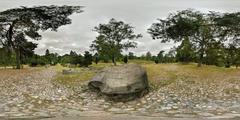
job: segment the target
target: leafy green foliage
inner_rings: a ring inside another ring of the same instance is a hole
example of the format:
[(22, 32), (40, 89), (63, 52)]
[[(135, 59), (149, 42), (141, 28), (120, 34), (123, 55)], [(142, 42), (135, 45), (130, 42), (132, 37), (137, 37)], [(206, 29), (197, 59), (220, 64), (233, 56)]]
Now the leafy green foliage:
[(219, 67), (225, 66), (226, 63), (227, 65), (226, 58), (225, 60), (226, 53), (224, 45), (220, 42), (216, 42), (214, 41), (210, 43), (207, 46), (206, 55), (204, 59), (206, 60), (204, 60), (207, 65), (212, 65), (221, 66)]
[[(156, 60), (157, 58), (157, 62), (160, 63), (164, 63), (164, 54), (163, 56), (164, 51), (162, 49), (158, 54)], [(155, 62), (156, 64), (156, 61)]]
[(124, 56), (123, 61), (126, 65), (128, 62), (128, 56), (126, 56), (128, 55)]
[(94, 28), (94, 32), (95, 31), (99, 34), (93, 42), (91, 46), (91, 49), (97, 51), (100, 55), (107, 56), (112, 59), (112, 61), (116, 66), (116, 58), (118, 58), (120, 56), (123, 49), (127, 50), (128, 48), (132, 48), (136, 47), (137, 43), (131, 40), (141, 37), (141, 35), (139, 34), (135, 34), (133, 30), (133, 27), (128, 24), (126, 24), (122, 21), (118, 21), (114, 19), (112, 19), (106, 24), (100, 24), (96, 27)]
[(133, 52), (129, 52), (128, 57), (128, 59), (135, 59), (136, 57), (136, 55), (135, 57)]
[(231, 43), (235, 45), (240, 45), (240, 33), (239, 35), (240, 29), (240, 12), (235, 12), (237, 13), (231, 13), (219, 14), (215, 15), (213, 19), (215, 23), (215, 25), (217, 28), (219, 33), (219, 37), (223, 40), (225, 41), (229, 41)]
[(193, 48), (187, 36), (182, 42), (181, 44), (177, 49), (177, 53), (176, 57), (177, 61), (181, 62), (186, 63), (192, 62), (194, 58), (194, 54), (195, 56)]
[(150, 51), (148, 51), (145, 56), (146, 61), (147, 60), (151, 60), (152, 59), (152, 55)]
[(14, 65), (15, 61), (15, 59), (14, 55), (9, 52), (6, 48), (0, 48), (0, 66), (2, 66), (6, 67), (12, 65)]
[(87, 67), (92, 64), (92, 54), (91, 54), (87, 51), (85, 51), (83, 63), (82, 65), (86, 67)]
[[(205, 54), (207, 49), (207, 45), (213, 41), (217, 42), (221, 40), (222, 39), (218, 39), (218, 33), (217, 35), (218, 30), (215, 25), (217, 20), (213, 20), (216, 18), (216, 14), (212, 12), (212, 14), (205, 14), (198, 11), (196, 11), (189, 9), (190, 10), (185, 10), (170, 14), (166, 19), (159, 19), (159, 22), (155, 23), (153, 23), (151, 27), (148, 30), (149, 34), (151, 35), (153, 39), (161, 39), (163, 43), (164, 42), (168, 42), (172, 41), (177, 42), (181, 42), (185, 40), (186, 38), (189, 39), (190, 44), (192, 44), (196, 51), (198, 59), (199, 67), (203, 63)], [(186, 51), (182, 51), (180, 55), (180, 51), (178, 55), (179, 56), (184, 56), (186, 57), (181, 57), (181, 59), (187, 57), (185, 56), (190, 56), (188, 52), (184, 55)]]
[[(3, 46), (16, 53), (17, 68), (20, 69), (21, 59), (21, 54), (20, 49), (26, 47), (26, 44), (30, 44), (29, 43), (26, 38), (27, 37), (28, 37), (34, 40), (39, 40), (41, 39), (41, 35), (39, 33), (40, 30), (44, 31), (50, 29), (54, 31), (55, 31), (61, 26), (66, 25), (71, 23), (71, 19), (67, 17), (71, 15), (71, 14), (76, 13), (83, 12), (79, 9), (82, 7), (78, 6), (55, 6), (51, 5), (53, 6), (40, 6), (28, 8), (29, 7), (24, 7), (11, 9), (1, 12), (0, 13), (0, 42)], [(32, 44), (31, 48), (33, 48), (34, 43), (30, 43)]]
[(95, 64), (98, 64), (100, 60), (98, 53), (95, 53), (93, 57), (94, 59)]

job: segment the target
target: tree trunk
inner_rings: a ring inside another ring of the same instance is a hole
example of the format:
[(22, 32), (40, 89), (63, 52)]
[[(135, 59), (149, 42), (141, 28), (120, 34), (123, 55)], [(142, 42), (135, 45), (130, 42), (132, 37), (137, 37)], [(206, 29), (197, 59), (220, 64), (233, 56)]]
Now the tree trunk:
[(116, 63), (115, 57), (112, 57), (112, 61), (114, 64), (114, 66), (118, 65)]
[(198, 63), (198, 67), (201, 67), (202, 65), (203, 58), (203, 54), (201, 52), (200, 57)]
[(198, 63), (198, 67), (201, 67), (202, 65), (204, 53), (204, 49), (202, 44), (199, 52), (200, 52), (200, 54)]
[(19, 48), (18, 48), (15, 50), (16, 54), (16, 69), (21, 69), (21, 65), (20, 52)]

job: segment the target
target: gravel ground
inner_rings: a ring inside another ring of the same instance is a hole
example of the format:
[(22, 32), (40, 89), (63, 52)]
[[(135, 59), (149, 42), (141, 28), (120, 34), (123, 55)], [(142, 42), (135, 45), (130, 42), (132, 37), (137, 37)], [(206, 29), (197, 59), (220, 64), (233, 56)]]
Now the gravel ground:
[[(54, 68), (44, 68), (37, 70), (33, 68), (28, 69), (20, 70), (0, 70), (0, 119), (13, 119), (17, 118), (32, 119), (37, 118), (58, 120), (55, 117), (65, 118), (70, 120), (74, 120), (79, 118), (86, 119), (93, 119), (99, 116), (103, 116), (102, 118), (111, 119), (115, 117), (121, 119), (131, 118), (140, 120), (146, 118), (155, 120), (157, 118), (167, 119), (167, 118), (184, 120), (217, 119), (230, 119), (237, 120), (240, 116), (240, 92), (238, 91), (240, 88), (240, 84), (234, 83), (235, 79), (239, 79), (240, 75), (238, 74), (231, 76), (234, 81), (230, 83), (225, 80), (210, 83), (206, 82), (196, 82), (190, 81), (184, 78), (178, 78), (178, 80), (170, 85), (158, 89), (152, 90), (145, 96), (136, 100), (128, 102), (114, 102), (102, 95), (88, 90), (85, 82), (80, 86), (73, 88), (68, 88), (52, 81), (53, 77), (57, 74)], [(229, 88), (229, 91), (224, 91)], [(139, 116), (145, 116), (143, 117), (137, 117)]]

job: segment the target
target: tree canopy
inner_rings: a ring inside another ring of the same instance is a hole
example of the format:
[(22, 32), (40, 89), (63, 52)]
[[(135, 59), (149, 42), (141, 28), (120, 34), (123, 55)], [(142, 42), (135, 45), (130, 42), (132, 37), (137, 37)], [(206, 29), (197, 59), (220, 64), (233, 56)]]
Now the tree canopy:
[(214, 39), (219, 36), (217, 36), (216, 32), (218, 32), (214, 24), (215, 24), (212, 18), (212, 16), (216, 17), (214, 13), (210, 14), (206, 14), (199, 12), (201, 11), (197, 11), (190, 9), (187, 10), (179, 11), (180, 12), (170, 14), (166, 19), (159, 19), (159, 22), (155, 23), (153, 23), (151, 27), (148, 29), (148, 33), (152, 36), (153, 39), (161, 39), (163, 43), (164, 42), (168, 42), (172, 41), (176, 42), (180, 42), (184, 41), (185, 38), (189, 39), (190, 43), (196, 48), (197, 52), (199, 66), (201, 66), (206, 49), (207, 44), (214, 40), (214, 41), (218, 41), (220, 39)]
[(56, 32), (59, 27), (64, 25), (71, 24), (71, 20), (69, 16), (74, 13), (78, 13), (82, 12), (81, 7), (79, 6), (57, 6), (51, 5), (53, 6), (46, 6), (24, 7), (11, 9), (1, 12), (0, 13), (0, 43), (4, 46), (8, 48), (10, 50), (15, 52), (16, 53), (17, 63), (17, 68), (20, 68), (20, 49), (21, 45), (27, 43), (27, 41), (26, 37), (30, 38), (34, 40), (40, 40), (42, 36), (39, 33), (40, 30), (45, 31), (49, 29)]
[(93, 30), (99, 34), (93, 42), (92, 41), (91, 49), (96, 51), (101, 55), (106, 55), (110, 58), (111, 58), (113, 63), (116, 65), (116, 60), (114, 59), (118, 58), (124, 48), (126, 51), (128, 48), (132, 48), (136, 47), (137, 43), (131, 40), (138, 38), (143, 36), (140, 34), (135, 34), (134, 32), (134, 28), (128, 24), (127, 24), (122, 21), (118, 21), (114, 19), (112, 19), (106, 24), (100, 24), (96, 27)]

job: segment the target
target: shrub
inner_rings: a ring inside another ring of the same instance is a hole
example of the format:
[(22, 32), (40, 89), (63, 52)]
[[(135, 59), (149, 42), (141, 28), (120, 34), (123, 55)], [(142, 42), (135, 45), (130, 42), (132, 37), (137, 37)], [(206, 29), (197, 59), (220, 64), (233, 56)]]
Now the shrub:
[(128, 63), (128, 56), (124, 56), (123, 62), (126, 63)]

